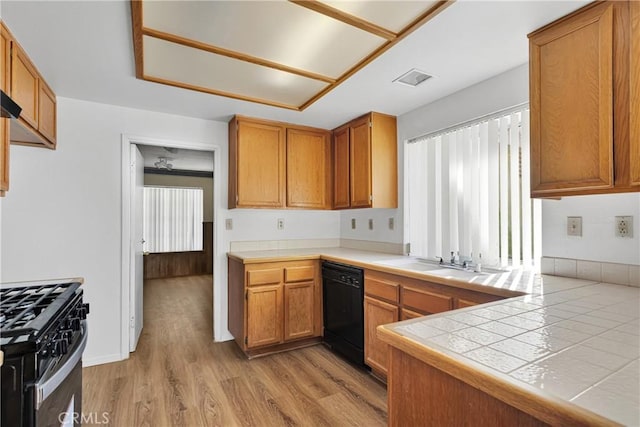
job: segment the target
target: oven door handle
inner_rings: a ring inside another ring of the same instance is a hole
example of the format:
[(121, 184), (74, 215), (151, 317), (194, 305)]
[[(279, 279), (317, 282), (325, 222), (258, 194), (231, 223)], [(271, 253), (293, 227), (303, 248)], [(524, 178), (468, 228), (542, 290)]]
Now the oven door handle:
[(35, 405), (37, 411), (42, 404), (60, 385), (68, 376), (75, 367), (77, 363), (81, 360), (83, 352), (86, 346), (88, 337), (88, 332), (86, 323), (83, 319), (81, 329), (83, 332), (82, 337), (79, 344), (61, 367), (49, 378), (44, 383), (35, 383)]

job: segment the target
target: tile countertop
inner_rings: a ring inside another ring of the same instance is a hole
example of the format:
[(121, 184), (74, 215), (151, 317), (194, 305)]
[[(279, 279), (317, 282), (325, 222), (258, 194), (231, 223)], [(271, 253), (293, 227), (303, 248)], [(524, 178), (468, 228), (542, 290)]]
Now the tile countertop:
[(383, 326), (386, 331), (418, 344), (431, 355), (455, 363), (462, 363), (488, 375), (494, 380), (522, 390), (521, 396), (531, 396), (531, 401), (568, 402), (568, 410), (589, 411), (620, 424), (632, 426), (640, 426), (640, 288), (582, 281), (584, 285), (567, 290), (517, 297), (473, 307)]
[(551, 276), (512, 272), (477, 275), (469, 272), (435, 270), (423, 272), (402, 268), (403, 262), (412, 259), (401, 256), (343, 248), (316, 248), (243, 252), (229, 253), (229, 257), (248, 263), (310, 259), (324, 259), (465, 288), (512, 297), (504, 300), (382, 326), (386, 333), (411, 342), (432, 356), (463, 364), (504, 384), (518, 388), (519, 395), (564, 404), (572, 411), (592, 413), (623, 425), (640, 425), (640, 288)]
[(316, 259), (320, 259), (353, 265), (358, 267), (390, 273), (446, 285), (473, 290), (505, 297), (512, 297), (526, 294), (537, 295), (584, 285), (585, 280), (562, 278), (551, 276), (542, 276), (517, 270), (504, 272), (488, 272), (476, 273), (443, 268), (426, 271), (422, 271), (410, 268), (413, 258), (405, 256), (337, 247), (339, 248), (314, 248), (233, 252), (228, 253), (229, 258), (238, 260), (245, 264), (268, 262), (274, 262)]

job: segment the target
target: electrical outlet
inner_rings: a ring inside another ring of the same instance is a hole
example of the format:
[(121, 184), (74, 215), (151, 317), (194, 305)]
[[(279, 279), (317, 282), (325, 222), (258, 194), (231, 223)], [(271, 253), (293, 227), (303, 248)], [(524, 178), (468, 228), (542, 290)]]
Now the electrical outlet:
[(225, 221), (225, 229), (228, 230), (232, 230), (233, 228), (233, 219), (231, 218), (226, 218)]
[(633, 216), (615, 216), (615, 227), (616, 225), (615, 234), (618, 237), (633, 237)]
[(351, 229), (356, 229), (356, 220), (357, 219), (353, 218), (351, 220)]
[(391, 230), (395, 229), (394, 228), (394, 218), (392, 217), (390, 217), (388, 221), (388, 228)]
[(368, 222), (368, 226), (369, 230), (373, 230), (374, 226), (373, 228), (373, 219), (369, 219)]
[(567, 217), (567, 235), (572, 236), (582, 236), (582, 217)]
[(278, 218), (277, 221), (277, 229), (279, 230), (283, 230), (284, 228), (284, 219), (282, 218)]

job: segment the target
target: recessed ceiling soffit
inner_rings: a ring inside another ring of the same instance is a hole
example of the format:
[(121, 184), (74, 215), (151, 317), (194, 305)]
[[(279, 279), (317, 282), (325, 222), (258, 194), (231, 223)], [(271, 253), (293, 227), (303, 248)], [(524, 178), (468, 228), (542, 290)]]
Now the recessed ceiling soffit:
[(342, 0), (210, 1), (171, 1), (131, 0), (136, 77), (145, 80), (247, 101), (300, 111), (305, 109), (448, 6), (453, 1), (382, 1), (376, 0), (346, 1)]

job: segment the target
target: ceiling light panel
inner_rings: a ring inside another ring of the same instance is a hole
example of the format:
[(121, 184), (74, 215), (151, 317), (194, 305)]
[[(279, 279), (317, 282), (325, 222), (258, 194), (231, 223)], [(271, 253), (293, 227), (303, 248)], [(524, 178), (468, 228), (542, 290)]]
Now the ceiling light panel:
[(178, 82), (184, 87), (216, 93), (228, 96), (232, 94), (252, 100), (267, 100), (272, 103), (294, 108), (300, 105), (327, 86), (327, 83), (278, 70), (184, 46), (147, 36), (143, 36), (144, 68), (145, 77)]
[(385, 39), (342, 22), (287, 1), (143, 1), (143, 23), (145, 28), (150, 28), (232, 51), (263, 59), (297, 69), (336, 79), (384, 43)]
[(350, 0), (346, 1), (342, 0), (329, 0), (323, 2), (331, 7), (361, 18), (397, 33), (414, 21), (416, 17), (427, 11), (438, 3), (438, 1), (396, 1), (364, 0), (356, 1)]

